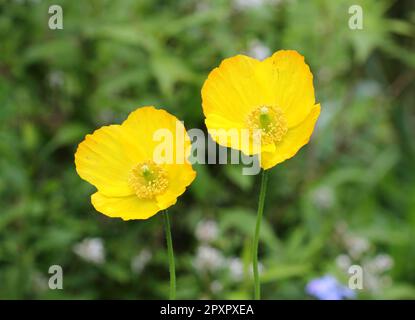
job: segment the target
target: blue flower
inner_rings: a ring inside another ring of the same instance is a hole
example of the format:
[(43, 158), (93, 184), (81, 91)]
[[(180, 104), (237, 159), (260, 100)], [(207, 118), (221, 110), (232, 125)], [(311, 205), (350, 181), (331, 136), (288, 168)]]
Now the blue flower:
[(315, 297), (320, 300), (340, 300), (350, 298), (355, 298), (355, 293), (350, 289), (338, 282), (338, 280), (333, 276), (329, 275), (325, 275), (325, 276), (311, 280), (306, 287), (306, 292), (310, 295)]

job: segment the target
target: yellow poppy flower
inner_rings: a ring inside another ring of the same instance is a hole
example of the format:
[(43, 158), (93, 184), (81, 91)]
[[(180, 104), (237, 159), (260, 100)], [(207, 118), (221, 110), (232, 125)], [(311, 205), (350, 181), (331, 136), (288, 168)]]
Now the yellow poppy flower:
[[(302, 146), (308, 143), (318, 117), (320, 113), (320, 105), (315, 103), (313, 76), (302, 55), (293, 50), (282, 50), (276, 52), (270, 57), (262, 61), (242, 55), (238, 55), (224, 60), (221, 64), (210, 73), (202, 88), (202, 102), (206, 125), (214, 140), (221, 145), (238, 149), (248, 155), (260, 154), (261, 165), (262, 169), (268, 169), (294, 156)], [(237, 146), (232, 139), (231, 130), (236, 130)], [(222, 135), (218, 134), (214, 131), (222, 132)], [(248, 138), (244, 139), (244, 131)]]
[[(110, 217), (119, 217), (124, 220), (137, 219), (146, 219), (176, 203), (177, 199), (193, 181), (196, 175), (190, 163), (187, 162), (187, 157), (190, 151), (190, 143), (183, 125), (177, 118), (165, 111), (150, 106), (140, 108), (130, 114), (122, 124), (105, 126), (86, 136), (84, 141), (80, 143), (75, 155), (76, 170), (80, 177), (95, 186), (98, 191), (91, 196), (91, 201), (96, 210)], [(154, 138), (157, 133), (164, 130), (171, 133), (172, 141), (171, 145), (172, 161), (162, 161), (155, 156), (155, 152), (160, 143)], [(177, 148), (179, 140), (178, 134), (183, 134), (183, 144)], [(184, 161), (176, 161), (181, 156)]]

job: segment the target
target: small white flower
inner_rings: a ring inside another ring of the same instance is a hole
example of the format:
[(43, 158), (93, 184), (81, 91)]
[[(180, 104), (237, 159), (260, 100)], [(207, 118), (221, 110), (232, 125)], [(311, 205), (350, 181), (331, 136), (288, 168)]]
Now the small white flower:
[(254, 40), (250, 43), (247, 54), (251, 57), (259, 60), (263, 60), (271, 55), (271, 49), (267, 47), (264, 43), (258, 40)]
[(344, 240), (350, 256), (354, 259), (358, 259), (366, 252), (370, 249), (370, 245), (369, 241), (365, 238), (360, 237), (351, 235), (347, 235)]
[(254, 58), (259, 60), (263, 60), (271, 55), (271, 51), (270, 48), (263, 44), (261, 41), (257, 40), (253, 40), (249, 45), (248, 52), (247, 50), (247, 55)]
[(252, 8), (256, 8), (260, 7), (265, 4), (266, 0), (234, 0), (234, 5), (236, 9), (240, 10), (244, 10)]
[(80, 257), (86, 261), (91, 262), (97, 264), (101, 264), (105, 262), (105, 250), (103, 240), (100, 238), (86, 238), (74, 246), (73, 251)]
[(224, 262), (224, 258), (221, 252), (214, 248), (207, 245), (203, 245), (198, 247), (196, 255), (194, 259), (193, 264), (196, 269), (200, 271), (215, 271), (223, 267)]
[(336, 263), (339, 268), (344, 271), (347, 271), (351, 265), (352, 264), (351, 260), (349, 256), (345, 254), (340, 254), (336, 259)]
[(392, 257), (386, 254), (380, 254), (375, 257), (374, 262), (378, 271), (381, 272), (383, 272), (389, 270), (393, 267), (394, 263)]
[(329, 187), (325, 186), (321, 186), (315, 190), (314, 191), (312, 195), (313, 201), (314, 204), (318, 207), (322, 209), (329, 209), (334, 205), (335, 201), (335, 195), (333, 189)]
[(48, 79), (50, 87), (54, 88), (58, 88), (63, 86), (64, 82), (64, 75), (62, 71), (56, 70), (51, 72), (50, 72), (48, 76)]
[(202, 220), (197, 224), (195, 233), (196, 237), (199, 241), (208, 243), (214, 241), (218, 236), (219, 231), (218, 228), (217, 223), (213, 220)]
[(240, 258), (236, 258), (234, 257), (229, 259), (228, 264), (231, 277), (233, 279), (237, 281), (238, 281), (242, 280), (244, 272), (243, 265), (243, 264)]
[[(370, 272), (366, 272), (364, 275), (363, 282), (364, 280), (364, 288), (365, 288), (370, 291), (375, 293), (380, 291), (382, 287), (381, 278), (374, 274)], [(364, 270), (366, 270), (365, 267)]]
[(380, 254), (376, 256), (373, 259), (368, 262), (367, 263), (367, 267), (371, 272), (375, 273), (379, 273), (379, 274), (389, 270), (393, 267), (393, 262), (394, 264), (392, 257), (386, 254)]
[(223, 286), (218, 280), (214, 280), (210, 285), (210, 289), (213, 293), (217, 293), (222, 291), (223, 290)]
[(143, 249), (140, 253), (132, 258), (131, 263), (131, 268), (133, 272), (138, 274), (142, 272), (152, 257), (152, 253), (147, 249)]
[(364, 286), (370, 291), (374, 293), (378, 293), (382, 291), (386, 287), (392, 285), (392, 279), (388, 275), (383, 274), (393, 266), (393, 259), (389, 255), (381, 254), (372, 259), (367, 259), (363, 262), (364, 278)]
[(283, 1), (281, 0), (233, 0), (233, 4), (236, 10), (240, 10), (241, 11), (258, 8), (267, 4), (272, 5), (277, 5)]

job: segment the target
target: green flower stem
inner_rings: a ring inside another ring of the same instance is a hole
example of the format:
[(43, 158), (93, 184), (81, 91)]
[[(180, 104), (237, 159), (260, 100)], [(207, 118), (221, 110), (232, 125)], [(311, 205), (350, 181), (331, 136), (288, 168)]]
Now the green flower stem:
[(254, 237), (253, 246), (253, 271), (255, 288), (254, 289), (254, 296), (255, 300), (260, 300), (260, 284), (258, 268), (258, 250), (260, 230), (264, 206), (268, 177), (268, 171), (263, 169), (262, 174), (260, 192), (258, 206), (257, 217)]
[(175, 300), (176, 296), (176, 282), (175, 267), (174, 254), (172, 241), (171, 230), (168, 212), (169, 211), (165, 210), (163, 215), (164, 217), (165, 231), (166, 235), (167, 247), (169, 262), (170, 284), (170, 290), (169, 299), (171, 300)]

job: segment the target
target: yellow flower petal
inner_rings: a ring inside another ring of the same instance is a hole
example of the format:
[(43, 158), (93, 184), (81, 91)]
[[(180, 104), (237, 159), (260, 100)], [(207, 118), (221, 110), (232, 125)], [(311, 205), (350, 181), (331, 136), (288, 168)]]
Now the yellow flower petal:
[(169, 187), (166, 192), (156, 197), (158, 205), (161, 209), (165, 209), (176, 203), (178, 197), (184, 193), (187, 186), (188, 186), (192, 183), (196, 176), (196, 172), (192, 168), (191, 164), (176, 165), (178, 164), (172, 164), (170, 165), (166, 165), (165, 168), (168, 172), (169, 178)]
[(246, 114), (256, 106), (266, 102), (264, 99), (266, 95), (262, 94), (265, 88), (262, 82), (259, 67), (261, 62), (255, 59), (242, 55), (237, 56), (223, 60), (219, 67), (214, 69), (209, 75), (202, 88), (202, 104), (204, 113), (208, 122), (211, 115), (214, 115), (228, 119), (243, 126)]
[[(210, 135), (215, 142), (222, 146), (240, 150), (247, 155), (251, 155), (259, 153), (254, 147), (253, 139), (248, 135), (244, 136), (247, 132), (245, 128), (239, 123), (234, 122), (216, 114), (211, 114), (205, 121), (206, 126)], [(264, 144), (261, 146), (261, 150), (271, 152), (275, 150), (275, 144)]]
[(313, 84), (313, 76), (308, 65), (304, 61), (304, 57), (297, 52), (292, 50), (279, 50), (270, 57), (263, 61), (265, 69), (268, 74), (266, 86), (268, 86), (273, 96), (273, 102), (270, 104), (281, 108), (287, 120), (288, 127), (291, 128), (296, 126), (303, 121), (310, 112), (315, 103), (314, 89)]
[[(153, 159), (154, 155), (154, 151), (162, 142), (166, 142), (172, 152), (173, 162), (177, 162), (177, 160), (187, 159), (190, 151), (190, 140), (188, 137), (182, 122), (164, 110), (156, 109), (152, 106), (145, 106), (147, 107), (142, 107), (131, 113), (126, 120), (122, 123), (122, 127), (135, 143), (136, 144), (140, 145), (141, 149), (145, 151), (147, 158)], [(171, 140), (164, 140), (164, 133), (171, 133)], [(183, 145), (177, 147), (177, 141), (183, 141)], [(180, 139), (176, 139), (178, 134)], [(175, 153), (179, 150), (180, 154)]]
[[(97, 187), (98, 191), (90, 199), (97, 210), (111, 217), (120, 217), (125, 220), (132, 219), (147, 219), (159, 211), (165, 209), (175, 203), (195, 177), (195, 172), (187, 161), (187, 157), (190, 152), (190, 142), (182, 122), (164, 110), (158, 110), (151, 106), (137, 109), (120, 125), (107, 126), (95, 131), (92, 135), (87, 135), (85, 140), (81, 142), (75, 155), (76, 170), (81, 177)], [(157, 154), (157, 150), (172, 154), (170, 158)], [(163, 137), (162, 141), (156, 137)]]
[(110, 197), (106, 196), (99, 192), (95, 192), (91, 197), (91, 201), (95, 209), (100, 212), (110, 217), (118, 217), (124, 220), (139, 219), (147, 219), (154, 215), (161, 210), (155, 201), (151, 200), (143, 200), (139, 199), (134, 195), (123, 197)]
[(280, 143), (276, 145), (276, 149), (275, 152), (263, 152), (261, 155), (261, 167), (264, 169), (268, 169), (294, 156), (299, 150), (302, 147), (309, 141), (320, 113), (320, 104), (318, 104), (313, 107), (311, 111), (304, 121), (294, 128), (290, 129), (284, 138)]
[(128, 156), (128, 151), (123, 144), (123, 136), (120, 125), (112, 125), (110, 126), (105, 126), (86, 136), (84, 141), (80, 143), (75, 154), (75, 158), (76, 170), (80, 177), (92, 184), (100, 191), (109, 196), (125, 196), (133, 194), (133, 191), (127, 183), (129, 171), (134, 162)]
[(243, 140), (241, 132), (241, 124), (225, 118), (222, 116), (216, 114), (212, 114), (204, 120), (207, 128), (208, 128), (208, 132), (213, 140), (220, 145), (227, 147), (236, 149), (241, 150), (247, 154), (249, 154), (251, 144), (245, 144), (241, 143)]
[[(264, 162), (268, 168), (273, 163), (280, 163), (285, 156), (278, 149), (284, 147), (282, 152), (288, 154), (293, 153), (285, 150), (285, 140), (291, 140), (293, 133), (312, 111), (315, 101), (313, 82), (313, 76), (302, 55), (292, 50), (282, 50), (275, 53), (270, 57), (262, 61), (240, 55), (226, 59), (210, 73), (202, 88), (202, 103), (206, 126), (213, 139), (220, 145), (235, 148), (249, 155), (261, 153), (266, 155)], [(245, 138), (249, 129), (249, 139)], [(223, 133), (214, 135), (221, 130)], [(299, 150), (300, 145), (293, 154)]]

